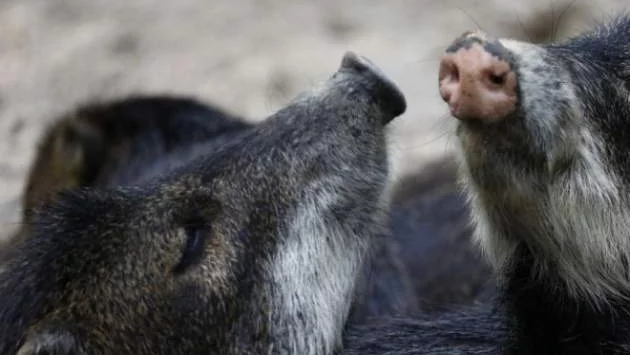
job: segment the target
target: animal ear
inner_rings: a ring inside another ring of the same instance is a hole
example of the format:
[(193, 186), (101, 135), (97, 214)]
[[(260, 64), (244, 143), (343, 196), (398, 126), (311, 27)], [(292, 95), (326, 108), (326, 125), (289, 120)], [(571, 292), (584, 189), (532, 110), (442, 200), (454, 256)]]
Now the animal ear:
[(28, 337), (27, 339), (17, 352), (17, 355), (83, 355), (85, 353), (74, 335), (67, 331), (63, 330), (53, 330), (51, 331), (39, 332)]
[(60, 190), (67, 189), (89, 184), (91, 179), (97, 174), (105, 151), (103, 134), (96, 125), (85, 118), (69, 116), (58, 121), (49, 128), (41, 139), (27, 179), (23, 202), (24, 220), (29, 223), (32, 209), (45, 202), (53, 199)]

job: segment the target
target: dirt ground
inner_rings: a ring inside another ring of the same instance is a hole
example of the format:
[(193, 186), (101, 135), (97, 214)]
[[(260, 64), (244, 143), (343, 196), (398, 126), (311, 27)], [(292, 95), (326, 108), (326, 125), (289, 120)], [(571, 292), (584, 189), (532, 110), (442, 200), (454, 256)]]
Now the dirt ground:
[(344, 51), (351, 50), (369, 57), (400, 85), (408, 100), (408, 112), (393, 124), (392, 154), (396, 175), (405, 174), (420, 168), (425, 161), (450, 152), (449, 128), (452, 123), (437, 91), (437, 59), (452, 39), (466, 30), (480, 28), (496, 36), (538, 41), (565, 37), (585, 29), (628, 7), (626, 0), (531, 0), (525, 1), (503, 0), (319, 0), (315, 1), (261, 0), (241, 0), (219, 1), (197, 0), (159, 1), (155, 0), (1, 0), (0, 6), (0, 223), (2, 234), (9, 232), (19, 220), (21, 190), (37, 139), (48, 122), (55, 116), (86, 100), (112, 98), (132, 92), (149, 93), (173, 93), (194, 96), (252, 120), (264, 118), (285, 104), (293, 95), (324, 79), (337, 69)]

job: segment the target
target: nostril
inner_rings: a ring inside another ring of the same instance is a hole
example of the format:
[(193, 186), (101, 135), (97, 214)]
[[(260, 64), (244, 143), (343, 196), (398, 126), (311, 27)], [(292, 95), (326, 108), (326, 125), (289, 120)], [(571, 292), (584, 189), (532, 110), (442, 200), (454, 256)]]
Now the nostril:
[(459, 75), (460, 75), (458, 66), (452, 57), (447, 57), (442, 59), (440, 66), (439, 75), (439, 81), (445, 83), (451, 83), (459, 81)]
[(440, 94), (443, 101), (450, 103), (454, 97), (457, 97), (460, 90), (460, 70), (456, 59), (451, 55), (447, 55), (442, 59), (439, 70)]
[(489, 77), (490, 82), (496, 85), (502, 86), (505, 82), (506, 76), (505, 74), (499, 74), (491, 73), (490, 72)]
[(459, 70), (457, 66), (458, 65), (453, 65), (451, 70), (450, 77), (451, 81), (456, 82), (460, 81), (459, 80)]

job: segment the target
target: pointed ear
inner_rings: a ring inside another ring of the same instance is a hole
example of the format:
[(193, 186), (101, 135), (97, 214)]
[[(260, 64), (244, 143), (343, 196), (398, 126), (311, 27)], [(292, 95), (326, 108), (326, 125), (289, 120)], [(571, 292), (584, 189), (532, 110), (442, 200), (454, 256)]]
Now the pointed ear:
[(105, 150), (102, 134), (95, 125), (90, 124), (90, 120), (69, 116), (60, 120), (48, 129), (40, 141), (36, 154), (31, 166), (24, 193), (23, 208), (25, 222), (30, 222), (31, 210), (44, 202), (51, 200), (61, 190), (85, 185), (98, 172)]
[(50, 331), (39, 332), (28, 337), (17, 353), (17, 355), (80, 355), (85, 354), (84, 349), (80, 347), (78, 342), (74, 335), (65, 330), (48, 330)]

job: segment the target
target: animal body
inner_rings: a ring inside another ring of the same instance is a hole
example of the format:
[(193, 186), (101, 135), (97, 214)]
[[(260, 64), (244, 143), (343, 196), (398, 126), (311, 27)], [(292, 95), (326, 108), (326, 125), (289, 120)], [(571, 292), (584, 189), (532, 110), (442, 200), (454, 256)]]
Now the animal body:
[[(62, 191), (81, 188), (106, 189), (122, 185), (132, 185), (148, 176), (158, 176), (193, 149), (202, 144), (210, 153), (237, 139), (256, 126), (217, 107), (188, 98), (168, 96), (137, 96), (114, 101), (94, 102), (77, 108), (57, 119), (42, 137), (28, 177), (23, 200), (23, 227), (16, 237), (16, 241), (29, 235), (35, 213), (41, 206), (54, 202)], [(422, 169), (421, 174), (411, 176), (396, 185), (385, 226), (377, 231), (357, 286), (347, 327), (368, 322), (375, 317), (387, 315), (405, 315), (434, 312), (454, 304), (462, 304), (475, 301), (491, 281), (488, 268), (468, 242), (470, 231), (468, 214), (461, 191), (454, 181), (453, 162), (440, 162)], [(448, 262), (442, 262), (443, 255), (448, 257)]]
[(630, 156), (627, 151), (630, 144), (630, 36), (630, 17), (621, 16), (590, 31), (557, 43), (538, 45), (505, 39), (494, 39), (482, 32), (467, 32), (452, 43), (440, 64), (440, 94), (458, 121), (456, 133), (459, 144), (459, 173), (466, 190), (475, 227), (474, 239), (497, 274), (498, 292), (494, 301), (458, 311), (413, 318), (403, 317), (385, 319), (351, 330), (346, 338), (346, 352), (350, 354), (625, 354), (630, 353), (630, 275), (630, 225)]
[(137, 98), (85, 106), (55, 121), (43, 139), (28, 182), (25, 197), (25, 226), (3, 258), (3, 270), (0, 274), (0, 354), (330, 354), (338, 348), (371, 241), (386, 229), (388, 166), (385, 126), (407, 109), (404, 96), (390, 80), (366, 59), (348, 52), (337, 71), (327, 82), (301, 95), (260, 124), (250, 125), (233, 119), (226, 113), (188, 99), (163, 97)]

